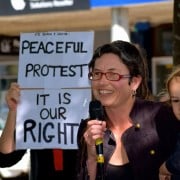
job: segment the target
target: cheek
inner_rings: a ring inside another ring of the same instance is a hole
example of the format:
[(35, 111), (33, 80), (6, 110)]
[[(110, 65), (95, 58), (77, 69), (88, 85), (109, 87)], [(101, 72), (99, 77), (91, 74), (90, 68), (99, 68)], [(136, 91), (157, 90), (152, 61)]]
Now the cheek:
[(98, 89), (99, 85), (98, 85), (97, 81), (93, 81), (92, 80), (91, 85), (92, 90)]
[(129, 84), (128, 83), (128, 82), (123, 81), (125, 82), (122, 81), (118, 83), (114, 83), (112, 86), (118, 91), (122, 92), (127, 93), (131, 91), (131, 88)]
[(174, 114), (176, 117), (177, 117), (180, 111), (180, 107), (179, 109), (178, 106), (174, 105), (172, 106)]
[(99, 86), (97, 82), (96, 81), (92, 81), (91, 84), (92, 92), (95, 97), (97, 96), (97, 90)]

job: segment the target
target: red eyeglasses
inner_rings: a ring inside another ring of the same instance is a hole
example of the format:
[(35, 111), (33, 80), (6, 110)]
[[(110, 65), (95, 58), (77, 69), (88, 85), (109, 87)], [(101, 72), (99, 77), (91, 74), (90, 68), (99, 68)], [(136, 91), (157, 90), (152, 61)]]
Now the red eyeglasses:
[(89, 80), (94, 80), (92, 81), (100, 80), (104, 74), (106, 78), (106, 79), (112, 81), (118, 81), (123, 78), (131, 78), (131, 76), (129, 74), (123, 75), (117, 73), (111, 72), (105, 72), (107, 73), (99, 72), (90, 72), (88, 75)]

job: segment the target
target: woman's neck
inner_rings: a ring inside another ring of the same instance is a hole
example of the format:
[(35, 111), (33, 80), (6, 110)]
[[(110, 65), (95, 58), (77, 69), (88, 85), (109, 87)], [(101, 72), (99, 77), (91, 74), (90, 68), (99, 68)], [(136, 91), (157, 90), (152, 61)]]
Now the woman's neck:
[(106, 111), (108, 119), (107, 122), (109, 127), (117, 129), (125, 130), (131, 126), (132, 126), (132, 120), (130, 118), (130, 113), (134, 104), (135, 100), (134, 100), (130, 102), (125, 104), (125, 105), (115, 107), (109, 108), (111, 107), (106, 107)]

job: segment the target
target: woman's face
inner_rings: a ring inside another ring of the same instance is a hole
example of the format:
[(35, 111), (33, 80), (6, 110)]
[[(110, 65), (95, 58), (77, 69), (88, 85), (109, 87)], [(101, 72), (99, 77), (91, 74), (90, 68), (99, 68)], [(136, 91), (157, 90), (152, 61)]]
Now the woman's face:
[(175, 77), (177, 78), (173, 78), (170, 83), (169, 86), (169, 92), (172, 106), (173, 110), (174, 113), (177, 119), (180, 120), (180, 77)]
[[(125, 105), (131, 98), (132, 101), (132, 94), (133, 90), (137, 90), (136, 89), (132, 79), (132, 83), (128, 83), (130, 82), (130, 78), (121, 78), (120, 80), (116, 81), (111, 81), (106, 78), (105, 74), (103, 74), (99, 80), (92, 80), (92, 85), (93, 95), (94, 95), (96, 99), (100, 100), (103, 105), (105, 106), (109, 106), (113, 107)], [(129, 75), (129, 71), (125, 64), (122, 63), (118, 56), (112, 53), (108, 53), (103, 55), (99, 58), (97, 59), (96, 60), (93, 72), (97, 72), (104, 73), (110, 72), (117, 73), (121, 75)]]

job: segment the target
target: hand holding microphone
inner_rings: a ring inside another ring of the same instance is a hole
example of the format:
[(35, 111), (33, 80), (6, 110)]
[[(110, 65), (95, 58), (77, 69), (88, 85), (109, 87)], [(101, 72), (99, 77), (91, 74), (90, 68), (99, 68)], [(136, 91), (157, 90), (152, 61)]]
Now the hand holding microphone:
[[(102, 138), (98, 138), (95, 143), (96, 147), (97, 159), (97, 166), (98, 178), (102, 180), (104, 179), (104, 163), (103, 146), (103, 142)], [(95, 100), (97, 101), (91, 101), (89, 105), (89, 109), (90, 119), (95, 119), (103, 121), (102, 120), (104, 115), (103, 112), (103, 108), (100, 102), (100, 101)]]

